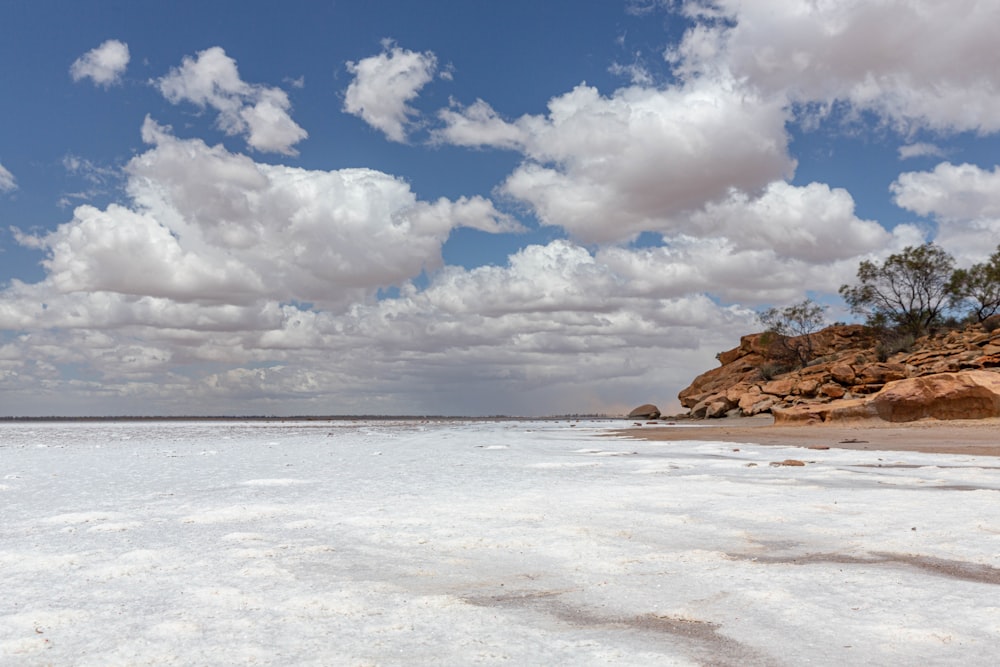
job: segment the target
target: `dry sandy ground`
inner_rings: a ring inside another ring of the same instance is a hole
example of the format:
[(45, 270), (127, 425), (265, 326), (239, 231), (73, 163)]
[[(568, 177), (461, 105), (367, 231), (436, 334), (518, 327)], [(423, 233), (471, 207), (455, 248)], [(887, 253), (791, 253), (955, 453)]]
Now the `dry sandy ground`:
[(682, 425), (671, 427), (670, 420), (623, 430), (616, 433), (649, 440), (670, 441), (692, 440), (753, 443), (768, 445), (925, 452), (993, 456), (1000, 456), (1000, 419), (938, 421), (927, 420), (905, 423), (891, 423), (878, 420), (850, 422), (831, 425), (774, 426), (771, 417), (735, 418), (694, 422), (676, 422)]

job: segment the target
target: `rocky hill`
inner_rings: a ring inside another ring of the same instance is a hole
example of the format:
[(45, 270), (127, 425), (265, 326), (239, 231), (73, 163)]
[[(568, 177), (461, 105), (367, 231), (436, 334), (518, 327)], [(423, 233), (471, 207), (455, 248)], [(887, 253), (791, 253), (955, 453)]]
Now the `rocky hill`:
[[(873, 417), (894, 421), (908, 421), (929, 417), (946, 419), (1000, 417), (1000, 328), (978, 325), (908, 341), (881, 341), (871, 329), (858, 325), (835, 325), (805, 337), (781, 339), (769, 333), (743, 336), (738, 347), (718, 355), (721, 366), (701, 374), (678, 397), (694, 418), (713, 418), (735, 415), (773, 414), (776, 422), (823, 421)], [(806, 342), (810, 344), (812, 361), (799, 368), (788, 370), (788, 349)]]

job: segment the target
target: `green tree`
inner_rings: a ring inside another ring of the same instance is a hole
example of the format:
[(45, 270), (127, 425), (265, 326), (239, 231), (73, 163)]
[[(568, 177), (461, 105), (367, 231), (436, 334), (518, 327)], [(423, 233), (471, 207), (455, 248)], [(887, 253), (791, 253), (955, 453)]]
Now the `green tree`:
[(768, 332), (775, 335), (780, 346), (801, 365), (805, 365), (814, 358), (813, 334), (825, 325), (825, 307), (808, 298), (801, 302), (781, 309), (771, 308), (758, 314), (759, 319)]
[(953, 307), (959, 307), (965, 304), (971, 305), (970, 316), (980, 322), (997, 313), (1000, 308), (1000, 245), (987, 262), (974, 265), (968, 269), (959, 269), (954, 271), (948, 286)]
[(857, 273), (858, 285), (841, 285), (839, 292), (855, 314), (866, 316), (869, 324), (877, 326), (891, 324), (916, 337), (922, 335), (941, 322), (952, 293), (950, 288), (954, 258), (931, 242), (919, 246), (906, 248), (900, 253), (890, 255), (881, 266), (866, 259), (860, 264)]

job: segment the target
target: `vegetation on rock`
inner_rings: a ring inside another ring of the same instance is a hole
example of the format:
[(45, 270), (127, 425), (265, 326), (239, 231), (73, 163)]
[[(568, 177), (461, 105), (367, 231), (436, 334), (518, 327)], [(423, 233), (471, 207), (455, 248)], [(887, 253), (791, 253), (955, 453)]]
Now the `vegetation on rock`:
[(906, 248), (900, 253), (891, 255), (880, 265), (868, 260), (861, 262), (857, 272), (858, 284), (841, 286), (839, 292), (854, 314), (864, 316), (871, 327), (894, 329), (917, 337), (948, 324), (946, 314), (967, 308), (966, 320), (981, 322), (1000, 312), (1000, 245), (987, 262), (976, 264), (966, 269), (953, 269), (954, 258), (932, 242)]
[(881, 266), (869, 260), (862, 261), (857, 271), (858, 285), (842, 285), (839, 292), (855, 314), (866, 316), (869, 324), (878, 327), (892, 325), (916, 336), (922, 335), (941, 322), (952, 295), (949, 289), (955, 259), (933, 243), (926, 243), (920, 246), (904, 248), (903, 252), (890, 255)]
[(738, 347), (720, 354), (721, 366), (700, 375), (678, 395), (681, 403), (695, 418), (718, 417), (735, 413), (746, 416), (763, 413), (773, 413), (791, 408), (803, 409), (836, 403), (848, 406), (878, 394), (890, 383), (904, 379), (977, 370), (1000, 372), (1000, 328), (988, 332), (982, 324), (968, 324), (966, 328), (917, 337), (896, 352), (886, 348), (877, 330), (861, 325), (834, 325), (811, 334), (816, 359), (809, 365), (783, 372), (765, 372), (771, 363), (768, 356), (769, 346), (762, 342), (766, 334), (755, 334), (743, 337)]
[(1000, 246), (987, 262), (974, 265), (968, 269), (958, 269), (952, 275), (948, 287), (951, 298), (951, 306), (957, 308), (966, 305), (971, 307), (970, 317), (981, 323), (1000, 311)]
[[(988, 261), (955, 271), (953, 257), (931, 242), (891, 255), (881, 264), (865, 260), (858, 267), (856, 285), (842, 285), (840, 293), (855, 314), (866, 316), (866, 325), (836, 325), (823, 328), (825, 307), (809, 299), (783, 308), (772, 308), (758, 314), (767, 331), (741, 338), (739, 347), (716, 355), (722, 366), (702, 374), (678, 395), (681, 403), (696, 418), (767, 413), (801, 413), (811, 418), (822, 414), (857, 416), (874, 414), (872, 399), (891, 383), (941, 374), (980, 371), (1000, 374), (1000, 245)], [(964, 325), (952, 315), (968, 307)], [(976, 412), (961, 406), (950, 410), (955, 414)], [(823, 408), (834, 403), (840, 408)]]
[(757, 315), (761, 322), (774, 337), (780, 349), (799, 366), (805, 365), (815, 358), (815, 354), (812, 334), (821, 329), (824, 323), (825, 307), (807, 298), (806, 300), (783, 309), (771, 308)]

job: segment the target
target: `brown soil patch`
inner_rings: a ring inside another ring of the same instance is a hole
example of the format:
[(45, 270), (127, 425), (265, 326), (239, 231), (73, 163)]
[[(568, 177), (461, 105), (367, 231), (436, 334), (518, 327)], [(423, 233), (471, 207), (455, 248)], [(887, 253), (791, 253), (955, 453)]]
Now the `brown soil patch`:
[(937, 420), (925, 420), (900, 424), (875, 420), (833, 424), (785, 425), (775, 426), (771, 417), (731, 418), (684, 423), (693, 426), (672, 426), (665, 422), (663, 426), (623, 429), (613, 434), (654, 441), (718, 441), (730, 443), (752, 443), (762, 445), (797, 446), (815, 449), (827, 447), (860, 450), (876, 450), (958, 454), (982, 456), (1000, 456), (1000, 419), (964, 420), (941, 421)]

